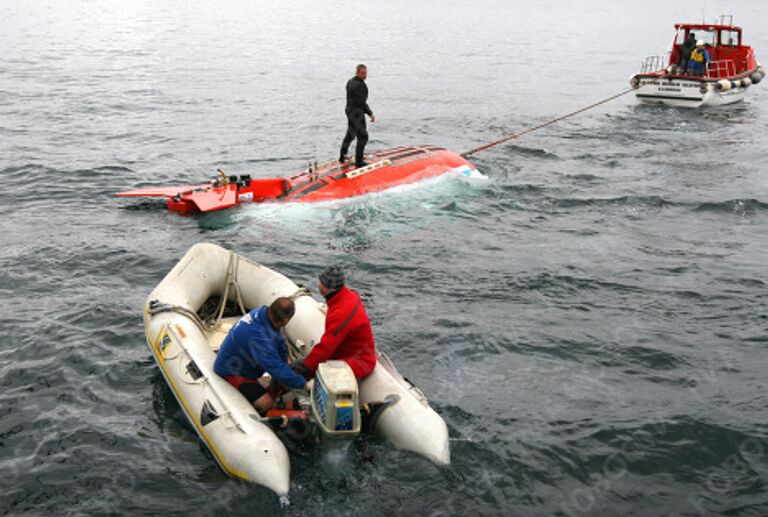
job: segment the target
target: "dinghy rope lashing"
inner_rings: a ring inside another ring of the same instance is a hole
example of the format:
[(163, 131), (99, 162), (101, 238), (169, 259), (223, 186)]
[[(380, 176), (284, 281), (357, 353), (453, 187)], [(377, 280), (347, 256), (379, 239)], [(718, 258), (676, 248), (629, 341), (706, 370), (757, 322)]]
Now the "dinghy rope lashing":
[(201, 331), (207, 331), (206, 324), (197, 313), (187, 308), (182, 306), (166, 304), (159, 302), (159, 300), (151, 300), (148, 305), (147, 312), (148, 315), (153, 316), (160, 313), (169, 312), (173, 312), (187, 317), (192, 320)]
[(158, 300), (153, 300), (149, 302), (147, 312), (150, 316), (165, 312), (174, 312), (184, 316), (192, 320), (201, 331), (205, 332), (217, 327), (223, 317), (229, 295), (230, 287), (234, 289), (235, 299), (242, 314), (246, 314), (248, 312), (245, 308), (237, 279), (239, 256), (230, 250), (230, 255), (224, 289), (217, 308), (209, 317), (202, 317), (197, 313), (187, 307), (162, 303)]
[(312, 297), (312, 293), (311, 292), (308, 288), (300, 285), (296, 292), (289, 296), (290, 299), (295, 301), (298, 298), (302, 296), (308, 296)]
[(239, 256), (230, 250), (229, 253), (229, 261), (227, 269), (227, 274), (226, 283), (223, 295), (222, 295), (217, 316), (210, 328), (216, 327), (222, 318), (226, 307), (230, 287), (234, 287), (235, 299), (237, 302), (242, 315), (247, 314), (242, 299), (242, 295), (237, 280), (237, 276), (239, 261)]
[(566, 119), (627, 94), (634, 90), (630, 88), (619, 93), (569, 113), (543, 123), (512, 134), (500, 139), (465, 152), (461, 154), (462, 157), (467, 158), (479, 152), (514, 139), (524, 135)]

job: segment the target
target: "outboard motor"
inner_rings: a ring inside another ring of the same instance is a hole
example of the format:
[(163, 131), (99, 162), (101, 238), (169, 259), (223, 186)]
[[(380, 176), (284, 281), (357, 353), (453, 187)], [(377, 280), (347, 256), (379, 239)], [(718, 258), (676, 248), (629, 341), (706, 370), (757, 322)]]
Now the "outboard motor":
[(313, 418), (322, 432), (324, 436), (334, 438), (355, 436), (360, 433), (361, 425), (357, 381), (352, 370), (346, 362), (333, 360), (320, 364), (317, 369), (310, 396), (311, 400), (311, 410)]

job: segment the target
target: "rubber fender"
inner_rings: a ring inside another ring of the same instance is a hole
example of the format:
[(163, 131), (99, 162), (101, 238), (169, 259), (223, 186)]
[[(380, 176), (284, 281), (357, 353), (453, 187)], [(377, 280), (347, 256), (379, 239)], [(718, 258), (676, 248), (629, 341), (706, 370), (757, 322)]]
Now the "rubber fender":
[(759, 84), (762, 79), (762, 75), (757, 72), (753, 72), (750, 76), (750, 78), (753, 84)]
[(640, 82), (638, 77), (636, 76), (632, 76), (629, 81), (630, 86), (634, 89), (638, 89), (640, 85)]
[(748, 88), (752, 83), (751, 79), (748, 77), (744, 77), (746, 78), (741, 79), (741, 86), (745, 88)]
[(732, 88), (737, 88), (741, 87), (741, 81), (739, 80), (735, 80), (734, 82), (733, 80), (731, 84)]
[(717, 89), (720, 91), (727, 91), (731, 89), (731, 85), (730, 81), (726, 80), (719, 80), (717, 83)]

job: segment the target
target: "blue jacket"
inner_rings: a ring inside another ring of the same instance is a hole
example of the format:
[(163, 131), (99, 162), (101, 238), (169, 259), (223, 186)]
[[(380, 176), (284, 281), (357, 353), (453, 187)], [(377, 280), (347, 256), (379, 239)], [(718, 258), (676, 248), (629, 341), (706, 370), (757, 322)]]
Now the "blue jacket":
[(688, 69), (700, 70), (705, 68), (707, 62), (711, 61), (711, 56), (707, 50), (703, 48), (697, 48), (692, 51), (688, 65)]
[(287, 363), (288, 353), (284, 337), (272, 326), (267, 314), (268, 308), (264, 306), (243, 316), (229, 332), (223, 341), (214, 364), (215, 373), (223, 377), (233, 375), (251, 379), (259, 379), (266, 371), (279, 383), (289, 388), (300, 389), (305, 386), (306, 380), (291, 369)]

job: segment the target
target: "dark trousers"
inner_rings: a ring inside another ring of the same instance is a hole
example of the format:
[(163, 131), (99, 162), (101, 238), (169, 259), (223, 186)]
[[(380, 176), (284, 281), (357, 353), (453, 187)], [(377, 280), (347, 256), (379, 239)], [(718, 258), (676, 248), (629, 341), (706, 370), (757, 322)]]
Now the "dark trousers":
[(340, 159), (344, 158), (353, 140), (357, 139), (355, 157), (355, 164), (362, 164), (364, 157), (364, 152), (368, 139), (368, 135), (364, 113), (352, 113), (347, 115), (348, 121), (348, 126), (346, 134), (342, 142), (340, 153)]

